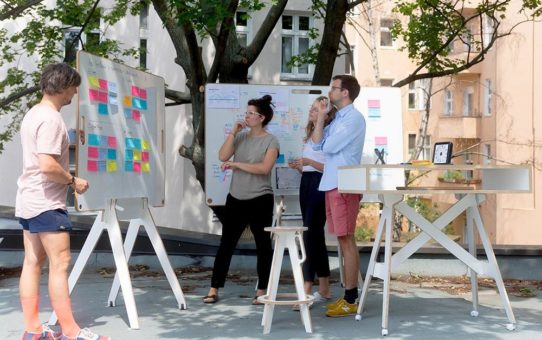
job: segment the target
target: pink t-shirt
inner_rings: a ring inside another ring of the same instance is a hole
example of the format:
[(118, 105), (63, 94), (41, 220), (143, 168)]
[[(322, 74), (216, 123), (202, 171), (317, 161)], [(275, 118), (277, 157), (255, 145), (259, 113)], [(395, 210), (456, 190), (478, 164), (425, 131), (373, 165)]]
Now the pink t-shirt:
[(45, 211), (61, 208), (66, 210), (67, 185), (50, 181), (40, 170), (38, 154), (48, 154), (54, 156), (61, 166), (68, 172), (69, 166), (69, 144), (67, 130), (60, 113), (49, 106), (42, 104), (37, 104), (25, 116), (22, 122), (20, 131), (23, 155), (23, 171), (18, 180), (18, 188), (16, 200), (16, 216), (27, 219), (34, 217)]

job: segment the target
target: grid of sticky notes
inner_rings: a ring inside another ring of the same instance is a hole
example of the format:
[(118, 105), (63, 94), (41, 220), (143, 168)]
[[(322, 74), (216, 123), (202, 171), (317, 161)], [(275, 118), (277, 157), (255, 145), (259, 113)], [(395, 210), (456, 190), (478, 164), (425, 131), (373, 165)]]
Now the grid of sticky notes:
[(133, 85), (131, 87), (131, 95), (123, 97), (123, 101), (124, 115), (126, 120), (131, 120), (136, 122), (140, 122), (142, 113), (147, 110), (148, 105), (147, 100), (147, 90)]
[(125, 150), (125, 157), (124, 168), (125, 172), (144, 173), (148, 173), (151, 171), (150, 162), (150, 155), (151, 145), (149, 140), (137, 138), (132, 138), (126, 137), (125, 140), (126, 149)]
[(112, 136), (93, 134), (88, 134), (87, 163), (87, 171), (90, 172), (109, 172), (107, 173), (117, 172), (117, 141), (116, 137)]
[(117, 84), (108, 80), (99, 78), (95, 76), (89, 76), (88, 79), (89, 87), (88, 94), (90, 102), (96, 104), (98, 115), (108, 115), (117, 111), (118, 109), (118, 95)]

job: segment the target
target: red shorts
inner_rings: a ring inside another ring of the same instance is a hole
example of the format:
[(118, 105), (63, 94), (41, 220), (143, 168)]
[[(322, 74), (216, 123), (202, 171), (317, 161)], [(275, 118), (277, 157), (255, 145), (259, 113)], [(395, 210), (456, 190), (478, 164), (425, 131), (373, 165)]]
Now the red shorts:
[(340, 194), (336, 188), (325, 193), (326, 214), (328, 229), (330, 233), (340, 236), (353, 235), (355, 231), (357, 217), (359, 210), (359, 205), (362, 195), (360, 194)]

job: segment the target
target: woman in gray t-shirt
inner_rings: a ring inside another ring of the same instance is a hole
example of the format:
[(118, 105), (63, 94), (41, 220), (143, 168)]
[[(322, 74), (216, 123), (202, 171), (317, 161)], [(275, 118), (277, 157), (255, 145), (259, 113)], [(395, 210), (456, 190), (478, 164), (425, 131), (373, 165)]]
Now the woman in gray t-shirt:
[[(215, 257), (211, 286), (207, 295), (203, 299), (203, 303), (215, 303), (219, 300), (218, 290), (224, 286), (233, 253), (240, 237), (248, 224), (255, 239), (257, 251), (257, 261), (258, 283), (257, 292), (251, 304), (259, 304), (257, 297), (265, 294), (269, 278), (273, 253), (270, 235), (264, 231), (265, 227), (271, 226), (273, 213), (274, 199), (271, 183), (271, 172), (279, 153), (279, 143), (276, 137), (266, 132), (265, 127), (273, 117), (272, 96), (266, 95), (259, 99), (251, 99), (248, 103), (245, 120), (236, 123), (219, 151), (219, 158), (223, 163), (222, 170), (231, 169), (233, 173), (229, 193), (226, 201), (225, 212), (222, 219), (223, 229), (219, 248)], [(246, 127), (249, 131), (240, 131)]]

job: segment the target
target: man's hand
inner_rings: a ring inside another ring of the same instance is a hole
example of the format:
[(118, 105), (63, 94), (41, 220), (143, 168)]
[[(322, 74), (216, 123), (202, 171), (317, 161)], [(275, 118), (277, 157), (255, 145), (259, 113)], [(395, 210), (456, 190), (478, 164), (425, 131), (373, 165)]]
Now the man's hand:
[(74, 183), (72, 186), (76, 193), (81, 194), (82, 194), (88, 190), (89, 186), (89, 184), (87, 180), (81, 178), (75, 177), (74, 182)]

